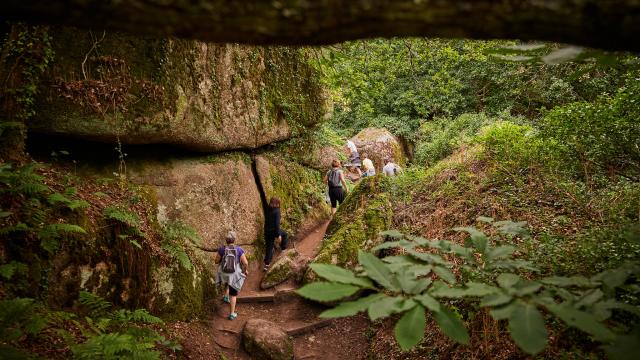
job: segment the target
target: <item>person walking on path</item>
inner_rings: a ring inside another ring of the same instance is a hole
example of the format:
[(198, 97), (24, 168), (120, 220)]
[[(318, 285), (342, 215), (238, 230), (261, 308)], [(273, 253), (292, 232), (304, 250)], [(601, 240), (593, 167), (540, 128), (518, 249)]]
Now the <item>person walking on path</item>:
[(264, 271), (268, 270), (271, 261), (273, 257), (274, 247), (276, 238), (280, 238), (280, 247), (283, 251), (287, 248), (288, 242), (288, 235), (280, 226), (281, 221), (280, 200), (278, 197), (271, 197), (266, 214), (265, 225), (265, 241), (266, 249), (264, 263)]
[(351, 140), (347, 140), (346, 146), (347, 150), (349, 163), (357, 169), (358, 173), (360, 173), (361, 160), (356, 146)]
[(399, 166), (392, 162), (390, 158), (385, 158), (384, 161), (385, 164), (383, 168), (383, 174), (386, 176), (393, 176), (397, 175), (400, 171), (401, 170)]
[(237, 237), (235, 231), (229, 231), (226, 237), (226, 246), (219, 246), (215, 263), (220, 265), (217, 274), (217, 283), (225, 284), (225, 293), (223, 297), (223, 301), (230, 304), (230, 313), (227, 318), (230, 320), (236, 319), (237, 315), (236, 308), (237, 296), (243, 285), (245, 280), (248, 275), (248, 261), (244, 250), (239, 246), (234, 245)]
[(332, 169), (327, 172), (325, 176), (323, 181), (328, 184), (329, 192), (329, 196), (331, 205), (331, 209), (332, 215), (335, 214), (338, 204), (342, 204), (344, 200), (347, 189), (347, 185), (344, 176), (343, 171), (340, 169), (341, 165), (340, 161), (336, 159), (332, 163)]
[(375, 169), (373, 162), (369, 158), (367, 153), (363, 153), (363, 157), (364, 159), (362, 162), (363, 167), (364, 171), (363, 173), (363, 177), (369, 176), (373, 176), (376, 174)]

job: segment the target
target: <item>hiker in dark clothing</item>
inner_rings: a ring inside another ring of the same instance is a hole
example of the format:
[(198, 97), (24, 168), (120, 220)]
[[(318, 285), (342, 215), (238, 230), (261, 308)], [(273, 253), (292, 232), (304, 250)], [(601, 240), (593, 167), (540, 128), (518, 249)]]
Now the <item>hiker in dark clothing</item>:
[(272, 197), (269, 202), (269, 206), (266, 213), (265, 226), (265, 235), (266, 253), (264, 261), (265, 265), (263, 270), (267, 271), (273, 256), (275, 239), (280, 237), (280, 246), (282, 250), (286, 250), (288, 243), (288, 234), (280, 228), (281, 218), (280, 203), (280, 199), (276, 197)]
[(341, 169), (341, 164), (339, 160), (333, 160), (332, 165), (332, 169), (328, 171), (323, 180), (328, 186), (329, 190), (329, 196), (331, 204), (332, 211), (332, 215), (335, 214), (338, 203), (342, 204), (344, 200), (347, 189), (347, 186), (344, 175)]

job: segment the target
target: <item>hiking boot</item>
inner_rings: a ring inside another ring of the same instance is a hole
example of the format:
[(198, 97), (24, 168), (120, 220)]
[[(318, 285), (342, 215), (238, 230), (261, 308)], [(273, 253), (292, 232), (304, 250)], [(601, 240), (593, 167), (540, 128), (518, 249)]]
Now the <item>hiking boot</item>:
[(235, 320), (237, 318), (238, 314), (234, 312), (235, 313), (231, 313), (227, 318), (229, 320)]
[(224, 295), (222, 299), (224, 301), (222, 302), (229, 303), (230, 303), (230, 299), (228, 295)]

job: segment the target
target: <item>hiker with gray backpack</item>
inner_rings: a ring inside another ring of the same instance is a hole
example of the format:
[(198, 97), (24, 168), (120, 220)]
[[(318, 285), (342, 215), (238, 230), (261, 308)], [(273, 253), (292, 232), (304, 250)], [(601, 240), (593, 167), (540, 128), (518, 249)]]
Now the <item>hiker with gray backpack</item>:
[(223, 301), (230, 304), (230, 313), (227, 318), (232, 321), (237, 318), (236, 306), (237, 296), (244, 283), (245, 280), (248, 275), (248, 261), (244, 249), (234, 244), (236, 240), (236, 233), (230, 230), (226, 237), (226, 246), (219, 246), (215, 263), (220, 264), (217, 275), (217, 283), (225, 285), (225, 293), (223, 297)]
[(335, 214), (337, 207), (338, 203), (341, 204), (343, 203), (347, 190), (347, 186), (343, 172), (341, 169), (341, 164), (339, 160), (333, 160), (332, 165), (332, 169), (328, 171), (324, 178), (324, 182), (328, 185), (329, 191), (329, 195), (331, 206), (332, 215)]

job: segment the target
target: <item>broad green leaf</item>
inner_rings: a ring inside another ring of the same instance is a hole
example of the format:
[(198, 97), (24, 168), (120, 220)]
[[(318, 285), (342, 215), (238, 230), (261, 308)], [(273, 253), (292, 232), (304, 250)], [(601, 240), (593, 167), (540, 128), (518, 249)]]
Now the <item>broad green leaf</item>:
[(590, 307), (591, 306), (598, 301), (604, 296), (604, 293), (599, 289), (593, 289), (585, 294), (575, 305), (576, 308), (586, 307)]
[(549, 277), (543, 278), (539, 281), (546, 285), (553, 285), (561, 287), (569, 287), (573, 286), (582, 287), (589, 287), (594, 285), (590, 280), (583, 276), (565, 277), (551, 276), (553, 277)]
[(439, 326), (446, 335), (457, 342), (463, 344), (469, 344), (469, 336), (463, 322), (452, 312), (446, 307), (442, 306), (438, 312), (434, 312), (434, 316)]
[(496, 259), (507, 257), (511, 256), (516, 249), (514, 246), (506, 245), (502, 245), (504, 246), (499, 246), (491, 249), (486, 255), (487, 259), (487, 261), (492, 261)]
[(490, 311), (490, 315), (496, 320), (501, 320), (508, 319), (511, 315), (511, 314), (515, 309), (515, 301), (504, 306), (499, 307), (495, 308)]
[(318, 317), (325, 318), (332, 318), (350, 316), (354, 315), (362, 311), (366, 311), (371, 304), (387, 296), (383, 294), (374, 294), (366, 297), (361, 298), (355, 301), (344, 302), (332, 309), (327, 310), (321, 313)]
[(483, 298), (480, 303), (481, 308), (482, 307), (490, 307), (503, 305), (509, 303), (513, 298), (509, 295), (504, 293), (501, 293), (497, 294), (491, 294), (483, 297)]
[(482, 232), (472, 227), (457, 227), (452, 230), (459, 231), (463, 231), (469, 233), (470, 237), (470, 243), (466, 244), (473, 246), (477, 250), (483, 254), (485, 250), (488, 242), (487, 236)]
[(338, 300), (353, 294), (361, 288), (350, 285), (336, 283), (320, 282), (316, 282), (304, 286), (295, 292), (306, 298), (317, 301), (331, 301)]
[(392, 241), (384, 242), (372, 248), (371, 251), (377, 251), (385, 249), (401, 247), (403, 243), (404, 244), (405, 244), (409, 243), (405, 240), (400, 240), (398, 241)]
[(403, 351), (409, 350), (420, 342), (423, 338), (426, 324), (425, 310), (422, 306), (418, 305), (413, 307), (410, 311), (406, 312), (396, 324), (395, 329), (395, 336), (398, 343)]
[(484, 296), (491, 294), (497, 293), (501, 293), (501, 290), (499, 288), (482, 283), (468, 282), (467, 284), (466, 282), (465, 296), (475, 296), (479, 297)]
[(395, 279), (392, 275), (391, 271), (386, 267), (385, 263), (373, 255), (360, 250), (358, 253), (358, 259), (360, 264), (364, 269), (368, 277), (379, 283), (382, 286), (393, 291), (399, 291), (399, 285), (390, 279)]
[(10, 211), (0, 211), (0, 218), (3, 218), (11, 216), (14, 213)]
[(482, 216), (476, 218), (477, 221), (488, 223), (492, 223), (494, 222), (494, 218)]
[(618, 335), (612, 344), (603, 347), (609, 359), (616, 360), (633, 360), (637, 359), (638, 353), (638, 344), (640, 344), (640, 326), (636, 326), (632, 332), (626, 335)]
[(415, 306), (416, 306), (416, 302), (411, 299), (406, 299), (402, 297), (388, 297), (388, 296), (377, 300), (371, 303), (368, 308), (368, 313), (371, 320), (375, 320), (383, 317), (387, 317), (392, 314), (397, 313), (401, 313), (410, 309)]
[(418, 296), (415, 296), (413, 299), (421, 304), (426, 308), (434, 312), (436, 312), (440, 311), (441, 306), (439, 302), (429, 295), (427, 294), (422, 294)]
[(509, 317), (509, 323), (508, 328), (513, 339), (520, 348), (527, 353), (533, 355), (543, 350), (546, 345), (548, 335), (544, 324), (544, 320), (541, 314), (533, 304), (521, 302), (517, 302)]
[(436, 274), (439, 277), (445, 281), (451, 284), (455, 284), (456, 282), (456, 278), (454, 274), (448, 269), (440, 266), (435, 266), (433, 270)]
[(605, 326), (596, 319), (593, 315), (576, 309), (572, 306), (566, 303), (560, 304), (552, 304), (546, 303), (545, 305), (549, 311), (565, 322), (567, 325), (572, 326), (592, 335), (597, 341), (608, 342), (614, 339), (615, 335)]
[(508, 273), (504, 273), (499, 275), (496, 279), (498, 283), (502, 288), (507, 289), (511, 288), (522, 279), (517, 275)]
[(431, 279), (423, 279), (419, 278), (414, 268), (412, 267), (407, 266), (400, 268), (396, 274), (396, 278), (402, 290), (406, 294), (418, 294), (424, 291), (431, 283)]
[(418, 251), (413, 250), (409, 250), (406, 252), (412, 256), (417, 259), (422, 260), (430, 264), (434, 264), (447, 266), (450, 264), (447, 262), (438, 255), (430, 253), (416, 252)]
[(373, 284), (367, 278), (358, 277), (351, 271), (334, 265), (326, 264), (314, 263), (309, 265), (312, 270), (321, 277), (332, 282), (336, 282), (345, 284), (349, 284), (367, 288), (373, 288)]
[(529, 295), (538, 291), (542, 286), (540, 283), (533, 281), (521, 281), (514, 286), (516, 296), (522, 296)]

